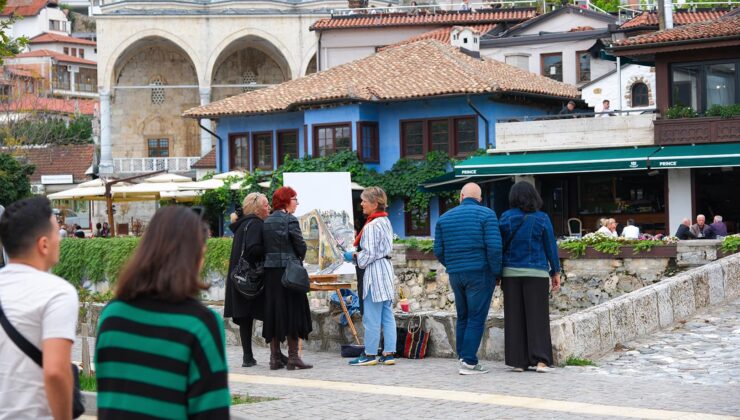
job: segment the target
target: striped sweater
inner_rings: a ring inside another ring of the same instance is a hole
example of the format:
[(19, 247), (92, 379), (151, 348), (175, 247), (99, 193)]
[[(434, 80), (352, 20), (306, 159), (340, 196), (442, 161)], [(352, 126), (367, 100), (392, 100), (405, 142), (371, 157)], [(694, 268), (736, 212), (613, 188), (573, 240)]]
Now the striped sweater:
[(366, 299), (369, 293), (373, 302), (393, 301), (394, 295), (394, 283), (395, 277), (391, 262), (387, 257), (391, 255), (392, 249), (393, 235), (391, 223), (387, 217), (379, 217), (366, 224), (363, 229), (360, 244), (361, 251), (357, 252), (357, 265), (365, 271), (363, 281), (363, 294), (362, 299)]
[(223, 321), (220, 316), (193, 299), (175, 304), (148, 299), (138, 299), (130, 302), (113, 300), (104, 308), (99, 320), (95, 353), (96, 373), (98, 388), (98, 415), (100, 419), (148, 419), (155, 418), (178, 419), (225, 419), (229, 417), (230, 396), (228, 384)]

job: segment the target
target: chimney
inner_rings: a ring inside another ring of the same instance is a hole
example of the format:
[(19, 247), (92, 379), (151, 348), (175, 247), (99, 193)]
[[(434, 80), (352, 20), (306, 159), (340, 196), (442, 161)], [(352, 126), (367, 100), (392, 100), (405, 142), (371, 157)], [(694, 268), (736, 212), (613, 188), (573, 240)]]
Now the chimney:
[(673, 14), (672, 1), (670, 0), (664, 0), (665, 25), (665, 29), (672, 29), (673, 27)]
[(480, 42), (480, 33), (468, 27), (455, 26), (451, 29), (450, 38), (451, 45), (470, 55), (475, 55), (479, 56)]

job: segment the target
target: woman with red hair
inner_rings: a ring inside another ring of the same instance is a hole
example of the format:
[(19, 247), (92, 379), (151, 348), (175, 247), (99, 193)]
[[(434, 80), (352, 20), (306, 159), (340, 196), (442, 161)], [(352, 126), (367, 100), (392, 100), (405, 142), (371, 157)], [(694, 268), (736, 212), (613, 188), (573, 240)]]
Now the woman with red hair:
[(288, 261), (295, 259), (303, 260), (307, 249), (297, 218), (293, 215), (298, 205), (297, 193), (291, 187), (281, 187), (274, 192), (272, 200), (273, 213), (263, 222), (263, 245), (265, 257), (264, 266), (264, 280), (265, 302), (262, 336), (269, 343), (271, 352), (269, 369), (274, 370), (286, 367), (280, 360), (280, 343), (288, 339), (288, 353), (287, 370), (313, 368), (301, 360), (298, 353), (298, 339), (307, 339), (312, 329), (310, 309), (306, 294), (292, 291), (283, 287), (281, 280)]

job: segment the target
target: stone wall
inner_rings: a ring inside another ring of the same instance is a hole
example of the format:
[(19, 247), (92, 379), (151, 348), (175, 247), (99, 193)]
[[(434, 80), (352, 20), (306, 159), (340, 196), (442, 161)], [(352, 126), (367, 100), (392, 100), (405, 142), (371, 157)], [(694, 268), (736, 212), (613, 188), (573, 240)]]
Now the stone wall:
[(679, 241), (677, 245), (677, 260), (676, 262), (679, 267), (694, 267), (703, 265), (722, 257), (720, 249), (722, 240), (686, 240), (684, 241)]

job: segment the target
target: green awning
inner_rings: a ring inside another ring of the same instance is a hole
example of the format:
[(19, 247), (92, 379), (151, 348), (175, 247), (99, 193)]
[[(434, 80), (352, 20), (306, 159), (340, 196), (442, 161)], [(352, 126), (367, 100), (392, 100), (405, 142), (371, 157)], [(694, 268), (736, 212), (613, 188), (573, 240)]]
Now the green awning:
[(456, 177), (454, 171), (452, 171), (430, 179), (419, 185), (419, 191), (423, 192), (432, 193), (447, 192), (445, 191), (459, 190), (469, 179), (469, 177)]
[(649, 158), (649, 165), (651, 169), (690, 168), (716, 167), (731, 166), (740, 166), (740, 143), (718, 143), (716, 144), (680, 145), (663, 147)]
[(470, 177), (481, 176), (504, 175), (547, 174), (634, 170), (644, 170), (648, 168), (648, 157), (659, 149), (656, 145), (649, 147), (603, 149), (595, 150), (575, 150), (527, 153), (495, 154), (472, 157), (456, 165), (454, 169), (456, 177)]

